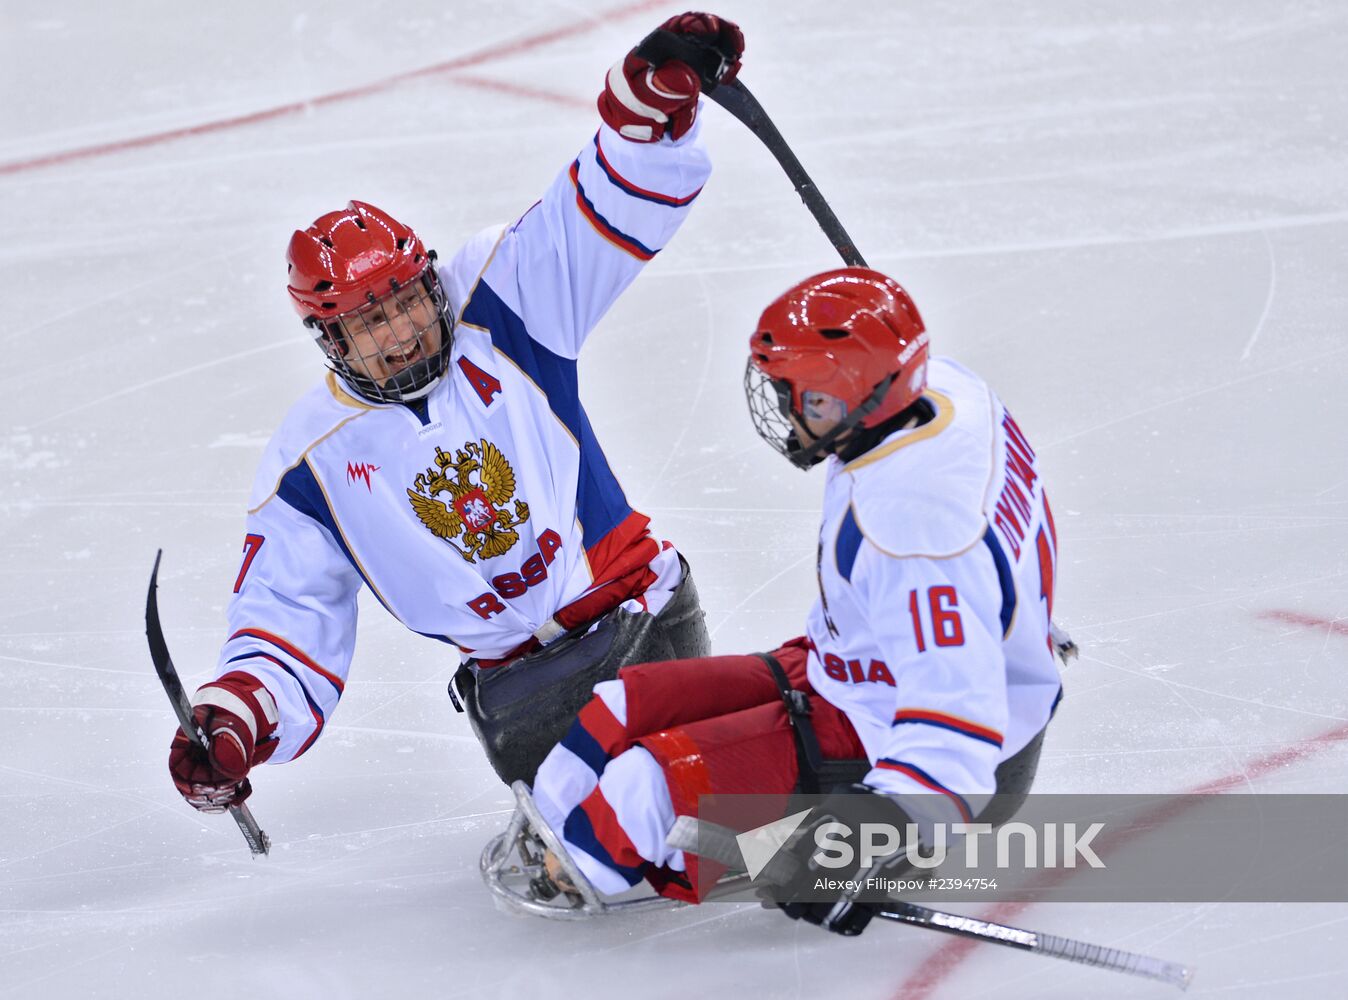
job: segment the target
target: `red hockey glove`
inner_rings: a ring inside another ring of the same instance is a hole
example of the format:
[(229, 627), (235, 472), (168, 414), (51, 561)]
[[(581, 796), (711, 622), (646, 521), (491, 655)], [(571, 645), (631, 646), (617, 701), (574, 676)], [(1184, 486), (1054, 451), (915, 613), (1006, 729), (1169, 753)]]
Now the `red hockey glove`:
[(170, 748), (169, 769), (175, 785), (188, 803), (201, 812), (217, 813), (244, 801), (252, 792), (247, 777), (250, 768), (269, 759), (278, 743), (274, 735), (278, 720), (277, 708), (272, 696), (255, 677), (239, 671), (234, 671), (199, 688), (193, 699), (195, 719), (210, 739), (209, 754), (179, 729), (175, 734)]
[(677, 140), (687, 133), (695, 121), (699, 94), (736, 77), (745, 43), (738, 25), (711, 14), (691, 12), (669, 19), (610, 70), (597, 106), (604, 121), (627, 139), (639, 142), (654, 142), (666, 135)]

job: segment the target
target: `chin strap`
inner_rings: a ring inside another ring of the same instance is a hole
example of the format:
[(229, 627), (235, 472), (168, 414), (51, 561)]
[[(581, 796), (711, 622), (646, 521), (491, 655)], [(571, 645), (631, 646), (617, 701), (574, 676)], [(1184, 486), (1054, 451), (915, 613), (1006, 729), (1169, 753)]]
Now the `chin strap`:
[[(834, 446), (877, 408), (887, 393), (895, 378), (895, 374), (890, 374), (875, 387), (863, 403), (825, 434), (807, 446), (802, 446), (795, 431), (790, 434), (787, 441), (787, 458), (801, 469), (810, 469), (836, 450)], [(795, 414), (797, 420), (803, 423), (803, 419), (799, 414)]]
[(935, 410), (927, 400), (919, 397), (911, 406), (876, 426), (862, 428), (842, 444), (835, 453), (845, 463), (860, 457), (878, 445), (896, 431), (912, 429), (928, 422), (935, 416)]

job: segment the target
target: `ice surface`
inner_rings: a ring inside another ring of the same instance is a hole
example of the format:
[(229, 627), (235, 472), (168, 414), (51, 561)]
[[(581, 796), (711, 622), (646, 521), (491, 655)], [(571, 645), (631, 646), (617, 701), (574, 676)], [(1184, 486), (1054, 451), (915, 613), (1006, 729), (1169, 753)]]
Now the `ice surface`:
[[(290, 230), (354, 196), (388, 207), (446, 252), (482, 226), (516, 217), (593, 132), (600, 74), (674, 6), (630, 8), (566, 38), (381, 87), (391, 76), (550, 33), (583, 15), (570, 3), (197, 4), (73, 2), (0, 11), (0, 275), (5, 301), (0, 554), (0, 997), (676, 996), (1057, 998), (1166, 996), (1167, 988), (982, 946), (955, 957), (937, 935), (882, 926), (847, 942), (750, 907), (710, 906), (572, 927), (495, 913), (475, 867), (510, 802), (444, 694), (451, 660), (367, 605), (349, 692), (323, 740), (303, 760), (259, 774), (252, 807), (277, 844), (271, 858), (253, 862), (232, 823), (188, 811), (164, 774), (173, 720), (147, 660), (143, 592), (156, 547), (166, 548), (161, 603), (169, 640), (189, 687), (205, 678), (223, 634), (222, 610), (239, 563), (245, 495), (265, 438), (321, 367), (284, 296), (282, 255)], [(1140, 0), (794, 4), (732, 2), (750, 43), (744, 73), (869, 258), (912, 289), (938, 345), (990, 378), (1041, 451), (1063, 541), (1059, 615), (1083, 645), (1040, 769), (1039, 790), (1183, 791), (1299, 745), (1300, 760), (1251, 779), (1253, 790), (1343, 791), (1348, 773), (1348, 458), (1347, 11), (1342, 4)], [(705, 125), (718, 170), (684, 230), (604, 321), (581, 365), (589, 414), (631, 497), (694, 561), (718, 651), (754, 650), (799, 631), (810, 596), (820, 477), (797, 473), (753, 437), (739, 387), (746, 337), (760, 308), (789, 283), (837, 260), (772, 161), (737, 123), (710, 107)], [(1348, 980), (1348, 906), (1029, 906), (1018, 923), (1197, 964), (1196, 997), (1335, 996)], [(197, 135), (9, 171), (3, 165), (265, 111), (355, 87), (363, 93)]]

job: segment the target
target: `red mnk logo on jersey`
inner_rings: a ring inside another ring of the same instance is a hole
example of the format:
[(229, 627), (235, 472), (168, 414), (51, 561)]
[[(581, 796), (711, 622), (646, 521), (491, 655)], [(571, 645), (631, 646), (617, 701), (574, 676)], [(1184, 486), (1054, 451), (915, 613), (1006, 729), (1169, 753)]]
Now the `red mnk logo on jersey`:
[(348, 485), (353, 485), (358, 481), (363, 481), (371, 493), (372, 491), (371, 473), (379, 471), (380, 467), (369, 463), (361, 462), (347, 462), (347, 479)]

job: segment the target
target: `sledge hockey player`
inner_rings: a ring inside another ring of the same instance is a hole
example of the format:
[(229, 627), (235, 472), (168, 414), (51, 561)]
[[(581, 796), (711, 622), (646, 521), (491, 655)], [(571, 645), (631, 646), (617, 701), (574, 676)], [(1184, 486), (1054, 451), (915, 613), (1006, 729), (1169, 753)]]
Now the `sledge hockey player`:
[[(343, 693), (355, 642), (358, 592), (363, 584), (408, 628), (465, 654), (455, 680), (475, 731), (502, 780), (529, 778), (598, 683), (627, 663), (706, 654), (709, 640), (688, 566), (673, 548), (650, 535), (647, 517), (630, 507), (578, 401), (576, 358), (587, 336), (612, 303), (678, 229), (711, 170), (699, 133), (699, 94), (738, 73), (744, 40), (736, 24), (709, 14), (689, 13), (670, 19), (609, 71), (599, 102), (600, 129), (533, 207), (510, 226), (479, 234), (443, 264), (412, 229), (372, 205), (354, 201), (293, 236), (288, 249), (288, 292), (332, 371), (292, 409), (265, 452), (250, 501), (243, 558), (228, 609), (229, 636), (220, 653), (216, 679), (197, 690), (193, 709), (212, 741), (209, 756), (177, 732), (169, 756), (173, 781), (190, 805), (215, 812), (248, 797), (250, 767), (292, 760), (312, 747)], [(676, 48), (699, 66), (671, 57)]]
[[(630, 666), (602, 684), (543, 764), (523, 802), (545, 823), (556, 850), (547, 857), (549, 877), (534, 880), (533, 895), (541, 900), (576, 885), (564, 875), (568, 866), (600, 894), (618, 894), (645, 878), (666, 897), (698, 901), (697, 858), (666, 843), (677, 816), (697, 816), (700, 795), (831, 790), (874, 796), (902, 831), (907, 822), (1003, 822), (1020, 806), (1034, 776), (1044, 732), (1061, 693), (1054, 648), (1071, 642), (1051, 628), (1057, 539), (1035, 452), (1005, 406), (980, 378), (948, 357), (929, 357), (927, 333), (913, 300), (894, 280), (872, 270), (847, 267), (802, 280), (767, 307), (752, 338), (744, 385), (756, 430), (800, 469), (826, 464), (826, 487), (817, 561), (819, 596), (807, 618), (806, 634), (766, 653)], [(844, 934), (860, 933), (873, 910), (845, 899), (835, 904), (788, 902), (782, 909)]]

